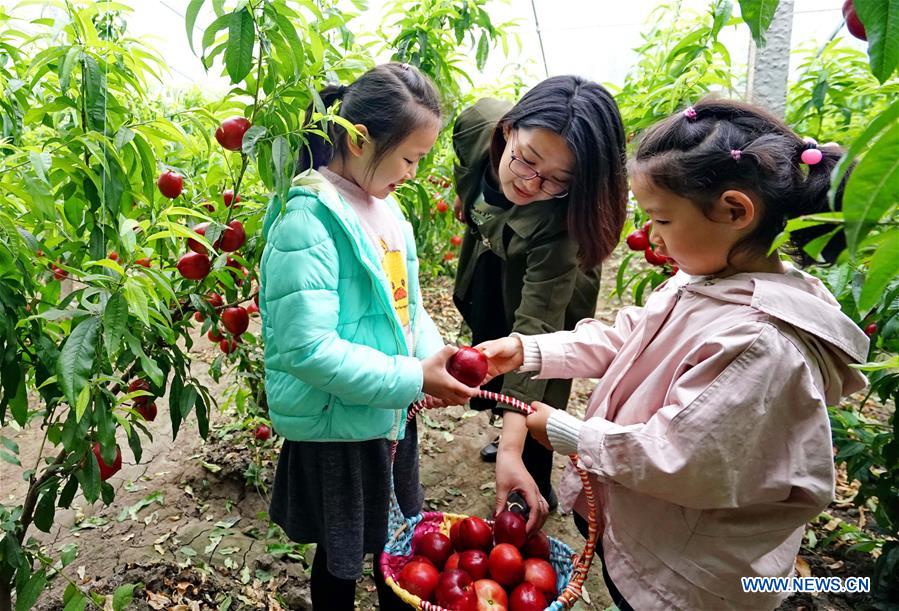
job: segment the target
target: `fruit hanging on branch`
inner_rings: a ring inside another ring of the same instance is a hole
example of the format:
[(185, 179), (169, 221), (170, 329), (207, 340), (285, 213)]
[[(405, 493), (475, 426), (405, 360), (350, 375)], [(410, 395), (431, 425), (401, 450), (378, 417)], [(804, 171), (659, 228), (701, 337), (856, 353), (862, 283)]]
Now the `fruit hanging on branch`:
[(242, 147), (242, 140), (244, 135), (251, 126), (250, 120), (240, 116), (225, 119), (215, 131), (215, 137), (219, 144), (224, 148), (231, 151), (239, 151)]
[[(197, 240), (190, 238), (187, 243), (188, 248), (195, 253), (203, 254), (207, 254), (207, 248), (201, 244)], [(191, 228), (192, 232), (205, 237), (205, 234), (209, 226), (209, 222), (202, 222)]]
[(135, 409), (146, 421), (150, 422), (154, 421), (158, 413), (157, 406), (155, 402), (149, 402), (151, 403), (139, 404), (141, 405), (135, 404)]
[(243, 226), (241, 222), (237, 220), (231, 220), (228, 224), (221, 237), (215, 244), (216, 247), (225, 252), (233, 252), (240, 248), (246, 241), (246, 234)]
[(238, 194), (235, 199), (234, 193), (232, 189), (228, 189), (222, 192), (223, 203), (226, 207), (230, 207), (233, 203), (240, 202), (242, 197)]
[(101, 455), (101, 451), (99, 443), (95, 442), (93, 446), (93, 453), (97, 461), (99, 468), (101, 481), (106, 481), (121, 469), (122, 463), (122, 457), (121, 450), (117, 444), (116, 447), (116, 455), (112, 465), (105, 463)]
[(205, 254), (194, 252), (189, 252), (181, 256), (176, 266), (179, 272), (184, 278), (192, 280), (201, 280), (207, 276), (211, 269), (211, 263), (209, 257)]
[(246, 309), (240, 306), (233, 306), (225, 309), (221, 314), (222, 323), (229, 332), (236, 337), (244, 333), (247, 329), (249, 325), (249, 315)]
[(865, 28), (857, 14), (852, 0), (846, 0), (843, 5), (842, 9), (842, 13), (845, 20), (847, 29), (851, 35), (860, 40), (867, 41), (867, 36)]
[(182, 193), (183, 187), (183, 179), (181, 175), (171, 170), (166, 170), (158, 177), (157, 186), (162, 195), (170, 199), (175, 199)]

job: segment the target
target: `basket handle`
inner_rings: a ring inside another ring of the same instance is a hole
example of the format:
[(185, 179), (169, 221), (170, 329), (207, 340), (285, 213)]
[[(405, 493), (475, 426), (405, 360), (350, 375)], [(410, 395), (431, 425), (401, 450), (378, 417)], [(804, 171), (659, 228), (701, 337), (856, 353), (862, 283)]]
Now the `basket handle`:
[[(588, 509), (588, 533), (583, 553), (577, 556), (573, 569), (572, 576), (566, 588), (561, 592), (556, 600), (566, 608), (570, 608), (577, 600), (581, 598), (582, 590), (595, 554), (596, 544), (600, 528), (600, 521), (595, 494), (588, 472), (578, 466), (579, 457), (575, 453), (567, 455), (581, 479)], [(477, 395), (481, 398), (496, 401), (504, 404), (513, 410), (526, 416), (535, 412), (533, 406), (520, 400), (506, 395), (485, 390), (481, 390)], [(418, 413), (431, 407), (430, 402), (426, 399), (411, 404), (408, 410), (407, 423), (415, 418)], [(397, 443), (393, 443), (391, 457), (395, 454)]]

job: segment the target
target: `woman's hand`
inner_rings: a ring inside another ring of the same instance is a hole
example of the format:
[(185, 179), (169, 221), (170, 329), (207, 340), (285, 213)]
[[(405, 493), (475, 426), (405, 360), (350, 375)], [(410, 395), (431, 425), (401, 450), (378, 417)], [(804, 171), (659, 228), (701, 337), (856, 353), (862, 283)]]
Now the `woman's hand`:
[(522, 460), (520, 452), (506, 451), (500, 450), (497, 455), (496, 472), (496, 494), (495, 515), (505, 509), (507, 500), (510, 493), (517, 490), (524, 498), (530, 509), (526, 527), (528, 532), (538, 529), (543, 525), (549, 513), (549, 507), (547, 502), (540, 493), (537, 484), (527, 470)]
[(446, 369), (446, 361), (459, 350), (454, 346), (444, 346), (440, 351), (421, 361), (423, 376), (423, 392), (439, 400), (446, 401), (445, 405), (464, 405), (473, 397), (478, 394), (479, 388), (473, 388), (461, 383), (449, 374)]
[(523, 364), (524, 354), (522, 343), (518, 337), (512, 336), (484, 342), (476, 346), (488, 359), (488, 369), (487, 376), (482, 384), (486, 383), (497, 376), (515, 370)]
[(534, 401), (531, 406), (536, 410), (532, 414), (528, 415), (526, 419), (527, 428), (532, 437), (543, 446), (551, 451), (554, 451), (548, 438), (546, 430), (549, 417), (554, 413), (555, 409), (544, 403)]
[(464, 210), (464, 206), (462, 201), (458, 195), (456, 195), (453, 203), (454, 215), (457, 220), (464, 223), (465, 221)]

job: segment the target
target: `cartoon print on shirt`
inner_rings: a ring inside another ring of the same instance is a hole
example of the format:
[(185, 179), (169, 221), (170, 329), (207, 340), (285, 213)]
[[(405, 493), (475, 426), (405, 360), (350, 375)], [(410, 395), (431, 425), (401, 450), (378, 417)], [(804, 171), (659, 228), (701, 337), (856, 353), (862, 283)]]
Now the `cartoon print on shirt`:
[(409, 305), (407, 279), (407, 270), (402, 250), (389, 250), (385, 241), (380, 239), (380, 246), (383, 253), (382, 266), (390, 284), (391, 292), (395, 309), (403, 326), (409, 325)]

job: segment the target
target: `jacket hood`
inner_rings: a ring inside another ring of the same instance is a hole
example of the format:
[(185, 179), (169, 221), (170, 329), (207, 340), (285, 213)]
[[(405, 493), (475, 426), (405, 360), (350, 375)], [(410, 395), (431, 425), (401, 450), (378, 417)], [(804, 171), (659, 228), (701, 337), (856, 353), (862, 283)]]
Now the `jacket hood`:
[(856, 324), (842, 312), (838, 302), (819, 279), (790, 266), (785, 274), (765, 273), (737, 274), (725, 278), (693, 277), (680, 273), (671, 281), (686, 290), (722, 301), (750, 306), (793, 327), (809, 349), (808, 353), (815, 358), (824, 378), (826, 397), (829, 404), (835, 405), (841, 397), (866, 387), (867, 381), (862, 373), (849, 365), (866, 361), (870, 340)]

